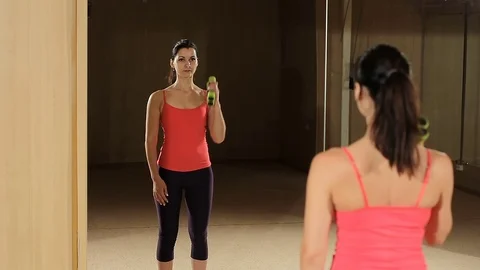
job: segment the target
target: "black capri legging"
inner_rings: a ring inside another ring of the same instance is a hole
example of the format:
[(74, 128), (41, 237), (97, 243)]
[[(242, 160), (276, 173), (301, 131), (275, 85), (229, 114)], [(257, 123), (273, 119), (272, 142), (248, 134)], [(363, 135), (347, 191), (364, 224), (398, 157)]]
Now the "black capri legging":
[(181, 172), (173, 171), (162, 168), (159, 169), (160, 176), (166, 183), (168, 194), (168, 203), (163, 207), (156, 201), (157, 212), (160, 226), (157, 248), (157, 260), (161, 262), (168, 262), (174, 259), (174, 249), (178, 233), (179, 223), (179, 218), (183, 192), (185, 193), (185, 200), (189, 215), (189, 220), (188, 224), (190, 237), (192, 245), (191, 254), (192, 259), (201, 260), (207, 260), (208, 256), (207, 229), (211, 211), (213, 194), (213, 173), (211, 167), (188, 172)]

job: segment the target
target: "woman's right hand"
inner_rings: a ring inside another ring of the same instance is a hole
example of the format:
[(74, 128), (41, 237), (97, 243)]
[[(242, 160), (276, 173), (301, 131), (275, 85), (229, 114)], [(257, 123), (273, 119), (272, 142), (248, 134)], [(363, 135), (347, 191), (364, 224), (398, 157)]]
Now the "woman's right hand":
[(168, 202), (168, 193), (166, 183), (161, 179), (155, 179), (153, 182), (153, 195), (155, 199), (160, 205), (165, 206)]

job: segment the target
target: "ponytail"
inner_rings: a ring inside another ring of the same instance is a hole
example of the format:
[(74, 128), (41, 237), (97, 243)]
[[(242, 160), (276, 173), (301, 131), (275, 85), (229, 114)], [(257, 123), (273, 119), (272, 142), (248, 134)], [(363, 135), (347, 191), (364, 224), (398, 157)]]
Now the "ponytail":
[(406, 73), (394, 69), (387, 73), (383, 79), (379, 81), (380, 85), (379, 90), (374, 98), (375, 100), (375, 111), (374, 120), (372, 124), (372, 134), (376, 148), (387, 158), (391, 167), (396, 166), (397, 170), (399, 174), (407, 173), (411, 177), (414, 173), (414, 171), (418, 164), (418, 152), (416, 151), (419, 140), (420, 132), (418, 127), (419, 115), (416, 99), (416, 95), (414, 87), (409, 77)]
[(174, 83), (176, 79), (176, 72), (174, 68), (171, 68), (167, 79), (169, 84), (170, 84), (170, 85)]

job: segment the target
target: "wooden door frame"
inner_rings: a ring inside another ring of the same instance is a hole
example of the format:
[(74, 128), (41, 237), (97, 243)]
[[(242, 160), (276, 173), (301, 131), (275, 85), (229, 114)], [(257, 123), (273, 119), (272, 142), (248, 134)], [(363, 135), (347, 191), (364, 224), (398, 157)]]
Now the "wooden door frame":
[(328, 18), (328, 0), (316, 0), (316, 14), (315, 25), (317, 50), (316, 51), (316, 94), (316, 106), (317, 110), (316, 115), (316, 153), (324, 151), (326, 142), (325, 126), (326, 124), (325, 118), (327, 117), (326, 113), (327, 113), (325, 105), (325, 97), (327, 93), (327, 89), (326, 84), (328, 81), (326, 76), (328, 67), (327, 68), (328, 54), (325, 52), (328, 52), (328, 24), (325, 23)]
[(76, 9), (75, 13), (76, 19), (75, 23), (76, 31), (74, 46), (76, 69), (76, 90), (73, 97), (73, 125), (72, 129), (73, 141), (73, 149), (72, 166), (73, 170), (72, 197), (72, 241), (72, 269), (77, 270), (87, 270), (87, 169), (87, 94), (88, 90), (87, 85), (87, 51), (88, 47), (87, 42), (88, 35), (87, 12), (88, 7), (87, 0), (77, 0), (73, 3)]

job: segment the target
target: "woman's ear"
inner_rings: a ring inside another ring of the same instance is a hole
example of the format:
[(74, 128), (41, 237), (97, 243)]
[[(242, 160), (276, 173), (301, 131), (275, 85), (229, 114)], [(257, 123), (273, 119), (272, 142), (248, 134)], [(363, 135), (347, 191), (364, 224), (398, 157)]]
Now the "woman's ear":
[(172, 69), (174, 68), (173, 61), (173, 59), (170, 59), (170, 65)]
[(355, 83), (354, 92), (356, 104), (359, 111), (364, 117), (368, 117), (370, 109), (370, 104), (367, 98), (368, 98), (368, 91), (362, 87), (359, 83)]
[(362, 94), (361, 85), (357, 82), (355, 82), (354, 85), (354, 96), (356, 101), (360, 101), (361, 97), (362, 99)]

